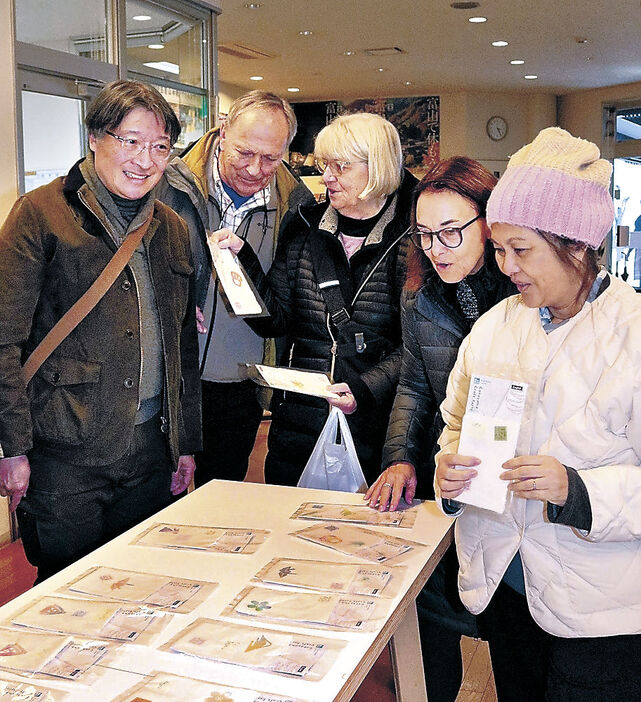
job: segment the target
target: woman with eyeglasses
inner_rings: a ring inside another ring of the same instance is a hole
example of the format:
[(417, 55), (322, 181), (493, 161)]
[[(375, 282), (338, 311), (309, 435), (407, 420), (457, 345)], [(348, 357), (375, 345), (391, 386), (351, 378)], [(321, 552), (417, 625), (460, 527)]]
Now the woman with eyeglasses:
[[(498, 269), (488, 237), (489, 231), (484, 219), (486, 204), (497, 179), (476, 161), (461, 156), (436, 163), (426, 174), (415, 191), (411, 235), (414, 245), (409, 261), (403, 308), (403, 359), (400, 379), (387, 433), (382, 466), (386, 468), (365, 496), (371, 506), (380, 510), (396, 510), (403, 494), (408, 505), (416, 494), (425, 499), (433, 499), (434, 455), (438, 449), (437, 440), (443, 426), (439, 407), (445, 396), (448, 375), (455, 362), (459, 346), (478, 317), (498, 302), (515, 292), (515, 287)], [(457, 594), (456, 582), (457, 564), (455, 551), (451, 547), (417, 599), (428, 698), (437, 702), (454, 701), (462, 680), (460, 635), (478, 636), (474, 619), (464, 608)]]
[[(338, 117), (317, 135), (314, 152), (327, 189), (328, 202), (301, 208), (281, 233), (274, 263), (265, 277), (251, 248), (229, 232), (218, 234), (219, 245), (236, 253), (266, 304), (270, 317), (246, 320), (259, 334), (286, 338), (286, 351), (282, 362), (296, 368), (326, 372), (333, 381), (332, 389), (340, 398), (329, 401), (346, 413), (364, 474), (369, 483), (379, 475), (383, 439), (399, 373), (401, 354), (400, 297), (405, 275), (406, 256), (411, 245), (407, 236), (412, 189), (418, 181), (403, 169), (399, 133), (390, 122), (374, 114), (360, 113)], [(327, 401), (296, 393), (277, 393), (272, 404), (272, 417), (265, 468), (265, 481), (276, 484), (296, 485), (328, 415)]]

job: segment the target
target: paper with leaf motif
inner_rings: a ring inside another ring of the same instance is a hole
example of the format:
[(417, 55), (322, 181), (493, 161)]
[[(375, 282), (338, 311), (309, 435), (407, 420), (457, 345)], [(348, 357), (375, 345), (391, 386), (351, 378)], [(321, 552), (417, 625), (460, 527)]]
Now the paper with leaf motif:
[(192, 611), (208, 597), (218, 585), (214, 582), (190, 580), (171, 576), (132, 571), (97, 565), (64, 587), (62, 591), (74, 594), (90, 595), (104, 599), (138, 604), (173, 612), (187, 613)]
[(40, 685), (34, 685), (29, 682), (22, 682), (0, 679), (0, 702), (63, 702), (67, 699), (68, 695), (67, 691), (58, 690)]
[(417, 547), (423, 547), (423, 544), (387, 535), (360, 527), (347, 524), (318, 524), (296, 532), (292, 532), (291, 535), (332, 549), (351, 556), (356, 556), (372, 562), (382, 563), (394, 559), (398, 559)]
[(12, 616), (11, 621), (13, 625), (61, 633), (74, 634), (92, 638), (106, 638), (126, 642), (148, 643), (169, 621), (172, 615), (163, 613), (145, 606), (133, 605), (124, 605), (118, 602), (108, 602), (97, 600), (76, 599), (52, 596), (40, 598)]
[(305, 502), (292, 514), (291, 519), (301, 519), (345, 522), (378, 526), (412, 528), (415, 522), (417, 514), (416, 509), (401, 509), (391, 512), (380, 512), (366, 505), (358, 505)]
[(245, 272), (240, 265), (236, 256), (228, 249), (221, 249), (208, 232), (207, 242), (217, 276), (233, 313), (237, 316), (255, 316), (265, 314), (264, 304), (250, 283)]
[(61, 634), (31, 632), (18, 629), (0, 628), (0, 668), (18, 674), (43, 674), (70, 680), (79, 679), (109, 651), (111, 643), (90, 641)]
[(320, 680), (330, 668), (345, 642), (334, 639), (325, 639), (298, 633), (266, 629), (209, 619), (201, 618), (194, 621), (159, 649), (209, 660), (243, 666), (267, 672), (309, 680)]
[(378, 598), (346, 594), (336, 594), (287, 590), (251, 586), (243, 589), (227, 609), (222, 612), (223, 617), (237, 615), (271, 623), (301, 625), (350, 631), (371, 631), (386, 617), (388, 609), (387, 601)]
[(117, 697), (111, 702), (266, 702), (305, 702), (297, 698), (271, 693), (267, 693), (194, 679), (187, 678), (163, 672), (153, 672), (144, 680)]
[(157, 523), (144, 531), (133, 540), (132, 544), (152, 547), (206, 551), (221, 553), (239, 553), (250, 554), (255, 552), (260, 544), (264, 542), (269, 532), (265, 530), (173, 524), (165, 523)]
[(339, 398), (337, 394), (327, 390), (332, 381), (325, 372), (301, 370), (287, 367), (276, 367), (258, 364), (247, 364), (247, 371), (250, 378), (260, 385), (290, 392), (294, 392), (322, 398)]
[(375, 564), (367, 565), (329, 562), (314, 560), (275, 558), (256, 574), (254, 580), (266, 583), (319, 591), (371, 596), (395, 597), (405, 574), (405, 566), (387, 567)]

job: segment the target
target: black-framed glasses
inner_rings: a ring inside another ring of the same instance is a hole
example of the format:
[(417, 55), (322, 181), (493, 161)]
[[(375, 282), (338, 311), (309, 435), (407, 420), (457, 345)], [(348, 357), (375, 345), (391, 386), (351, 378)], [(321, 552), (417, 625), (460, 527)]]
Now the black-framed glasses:
[(434, 237), (444, 246), (448, 248), (456, 248), (461, 245), (463, 238), (463, 230), (482, 217), (479, 214), (466, 223), (459, 227), (449, 227), (434, 232), (426, 231), (416, 227), (410, 232), (410, 237), (415, 246), (416, 246), (424, 251), (428, 251), (432, 248)]
[(134, 157), (141, 153), (144, 149), (148, 148), (150, 153), (151, 159), (155, 162), (164, 163), (169, 160), (171, 153), (171, 147), (169, 142), (146, 142), (134, 137), (123, 137), (105, 129), (105, 133), (111, 136), (120, 142), (122, 151), (130, 158)]

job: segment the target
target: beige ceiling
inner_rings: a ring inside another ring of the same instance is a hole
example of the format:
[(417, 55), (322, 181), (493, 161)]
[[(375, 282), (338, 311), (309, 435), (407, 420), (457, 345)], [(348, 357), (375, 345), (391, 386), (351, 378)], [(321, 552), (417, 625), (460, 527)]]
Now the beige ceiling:
[[(247, 0), (224, 0), (219, 23), (219, 80), (247, 89), (259, 87), (286, 95), (288, 86), (300, 87), (300, 93), (288, 95), (294, 101), (353, 97), (418, 95), (466, 90), (486, 91), (566, 93), (573, 91), (641, 80), (641, 2), (637, 0), (482, 0), (477, 10), (455, 10), (450, 7), (451, 0), (262, 0), (257, 10), (246, 9)], [(270, 55), (274, 58), (244, 59), (224, 53), (225, 47), (236, 43)], [(397, 47), (406, 53), (383, 58), (367, 56), (364, 50)], [(470, 24), (467, 18), (478, 14), (489, 18), (485, 24)], [(490, 44), (495, 40), (509, 41), (508, 47), (496, 48)], [(510, 59), (525, 59), (524, 66), (510, 66)], [(265, 76), (259, 84), (248, 79), (254, 73)], [(538, 74), (538, 80), (524, 80), (525, 73)], [(300, 36), (302, 30), (312, 30), (312, 36)], [(356, 51), (354, 56), (343, 55), (346, 50)]]

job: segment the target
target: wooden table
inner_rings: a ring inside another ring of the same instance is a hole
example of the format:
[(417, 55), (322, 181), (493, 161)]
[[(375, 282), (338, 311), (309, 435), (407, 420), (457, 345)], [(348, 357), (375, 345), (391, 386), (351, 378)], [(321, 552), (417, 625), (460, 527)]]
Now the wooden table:
[[(210, 598), (189, 615), (177, 615), (154, 644), (159, 646), (197, 617), (215, 618), (260, 568), (276, 557), (301, 558), (340, 562), (355, 561), (332, 550), (289, 536), (289, 532), (309, 526), (315, 522), (288, 519), (301, 503), (314, 501), (354, 504), (362, 504), (362, 495), (247, 483), (212, 481), (1, 608), (0, 621), (5, 622), (13, 612), (24, 607), (32, 600), (52, 592), (95, 565), (107, 565), (121, 568), (218, 582), (219, 586)], [(319, 682), (310, 682), (158, 651), (155, 647), (129, 646), (118, 661), (105, 669), (105, 673), (89, 692), (82, 680), (67, 684), (53, 679), (45, 684), (71, 691), (68, 702), (106, 702), (140, 680), (141, 676), (155, 669), (190, 677), (299, 697), (320, 702), (349, 701), (386, 644), (390, 641), (398, 700), (405, 702), (425, 702), (426, 696), (417, 625), (415, 598), (452, 540), (452, 520), (442, 515), (433, 502), (419, 504), (416, 523), (412, 529), (372, 527), (386, 533), (426, 544), (426, 549), (415, 549), (402, 563), (407, 569), (400, 592), (392, 599), (388, 618), (377, 631), (352, 633), (307, 629), (312, 635), (348, 641), (330, 672)], [(154, 522), (245, 528), (268, 529), (270, 535), (254, 554), (221, 554), (148, 548), (130, 545), (133, 538)], [(268, 624), (268, 628), (286, 628)]]

